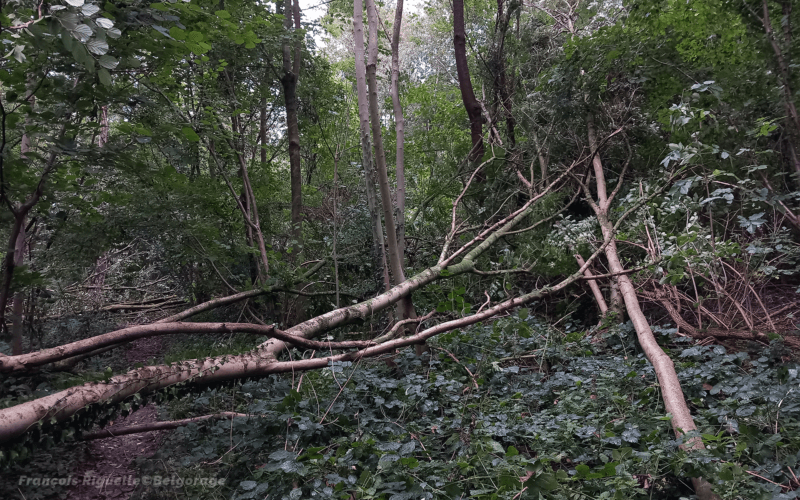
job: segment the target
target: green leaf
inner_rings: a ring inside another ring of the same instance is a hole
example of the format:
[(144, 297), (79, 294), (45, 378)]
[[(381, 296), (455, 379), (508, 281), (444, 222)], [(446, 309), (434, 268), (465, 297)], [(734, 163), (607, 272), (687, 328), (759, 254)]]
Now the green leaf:
[(551, 491), (556, 489), (559, 487), (559, 483), (553, 474), (545, 473), (536, 478), (536, 485), (540, 488), (546, 491)]
[(98, 72), (98, 76), (100, 83), (101, 83), (105, 86), (111, 86), (112, 84), (112, 80), (111, 76), (109, 72), (106, 68), (101, 68)]
[(175, 26), (174, 26), (168, 30), (171, 36), (177, 40), (185, 40), (186, 36), (186, 32), (182, 29)]
[(110, 19), (104, 18), (103, 19), (102, 17), (95, 20), (96, 24), (101, 27), (108, 30), (112, 28), (114, 24)]
[(93, 54), (98, 55), (102, 55), (106, 54), (109, 48), (108, 43), (101, 40), (93, 39), (86, 43), (87, 50)]
[(89, 40), (92, 35), (92, 29), (88, 25), (84, 24), (78, 24), (72, 31), (73, 36), (78, 40), (83, 43)]
[(93, 4), (84, 4), (81, 11), (85, 16), (89, 17), (95, 14), (100, 11), (99, 7)]
[(99, 63), (102, 67), (110, 70), (114, 69), (119, 65), (119, 61), (113, 57), (108, 55), (104, 55), (99, 58)]
[(203, 41), (204, 37), (202, 33), (198, 31), (190, 31), (186, 36), (186, 40), (190, 42), (198, 43)]
[(232, 16), (231, 15), (227, 10), (219, 10), (214, 13), (220, 18), (223, 19), (228, 19)]

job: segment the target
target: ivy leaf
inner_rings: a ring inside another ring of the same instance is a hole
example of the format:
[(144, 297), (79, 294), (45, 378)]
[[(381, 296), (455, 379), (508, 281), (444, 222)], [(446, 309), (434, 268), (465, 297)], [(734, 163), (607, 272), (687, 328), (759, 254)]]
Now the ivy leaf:
[(258, 484), (254, 481), (242, 481), (239, 486), (244, 490), (247, 491), (253, 490), (257, 485)]
[(413, 440), (403, 444), (400, 448), (399, 453), (401, 456), (405, 456), (411, 454), (415, 449), (415, 443)]
[(400, 443), (394, 442), (385, 442), (377, 444), (377, 449), (381, 451), (394, 451), (398, 450), (401, 446)]
[(285, 460), (288, 458), (295, 458), (295, 453), (287, 450), (278, 450), (269, 455), (269, 459), (277, 461), (281, 460)]

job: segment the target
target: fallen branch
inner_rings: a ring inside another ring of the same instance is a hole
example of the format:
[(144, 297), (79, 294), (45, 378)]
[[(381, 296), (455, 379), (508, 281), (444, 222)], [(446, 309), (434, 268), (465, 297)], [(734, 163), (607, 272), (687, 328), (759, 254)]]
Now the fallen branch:
[(171, 421), (152, 422), (124, 427), (114, 428), (115, 427), (81, 434), (79, 439), (83, 441), (115, 437), (139, 433), (173, 429), (193, 423), (197, 423), (209, 420), (226, 419), (231, 419), (239, 417), (250, 417), (250, 415), (233, 412), (221, 412), (219, 413)]

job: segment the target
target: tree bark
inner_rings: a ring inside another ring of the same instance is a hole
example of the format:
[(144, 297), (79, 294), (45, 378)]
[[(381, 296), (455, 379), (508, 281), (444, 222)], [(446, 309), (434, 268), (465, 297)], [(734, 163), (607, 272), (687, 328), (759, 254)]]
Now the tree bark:
[[(283, 43), (283, 74), (281, 81), (284, 94), (287, 124), (288, 147), (290, 164), (291, 205), (291, 214), (292, 236), (294, 240), (291, 255), (293, 261), (302, 248), (302, 181), (299, 125), (298, 118), (297, 85), (301, 63), (301, 39), (296, 39), (294, 43), (294, 57), (288, 41)], [(294, 19), (294, 29), (298, 31), (301, 27), (299, 0), (285, 0), (284, 14), (285, 18), (284, 25), (287, 32), (292, 31), (292, 19)]]
[[(16, 291), (12, 300), (12, 317), (11, 336), (12, 340), (11, 345), (12, 351), (12, 355), (18, 355), (23, 353), (23, 337), (24, 315), (24, 293), (21, 291)], [(14, 266), (18, 267), (23, 265), (25, 252), (25, 221), (23, 217), (23, 222), (16, 241), (14, 259)]]
[(402, 106), (399, 95), (399, 47), (403, 10), (403, 0), (397, 0), (391, 47), (392, 53), (392, 83), (391, 90), (395, 122), (396, 144), (396, 208), (395, 212), (398, 248), (401, 258), (401, 266), (404, 266), (405, 258), (405, 209), (406, 187), (404, 163), (404, 118)]
[[(605, 250), (610, 272), (616, 274), (622, 298), (637, 335), (638, 340), (646, 356), (653, 366), (660, 386), (666, 411), (672, 416), (671, 423), (676, 437), (680, 438), (697, 429), (687, 404), (672, 360), (660, 347), (641, 308), (634, 285), (627, 275), (618, 255), (613, 226), (609, 218), (609, 209), (617, 190), (608, 195), (603, 165), (597, 148), (598, 144), (593, 114), (589, 112), (586, 119), (590, 149), (596, 154), (591, 158), (596, 184), (597, 202), (589, 201), (597, 217), (604, 239), (610, 241)], [(717, 496), (711, 492), (710, 484), (701, 478), (693, 478), (696, 493), (701, 500), (713, 499)], [(701, 437), (691, 437), (680, 447), (688, 451), (705, 449)]]
[(492, 68), (494, 72), (493, 79), (496, 95), (502, 105), (506, 123), (506, 130), (509, 148), (513, 150), (516, 146), (515, 127), (516, 123), (512, 111), (513, 102), (512, 98), (513, 78), (508, 78), (505, 56), (505, 41), (512, 14), (519, 6), (518, 0), (511, 0), (508, 9), (504, 9), (505, 0), (497, 0), (497, 10), (495, 34), (492, 51)]
[(111, 428), (85, 433), (80, 436), (81, 441), (109, 438), (139, 433), (173, 429), (195, 423), (211, 420), (242, 418), (248, 418), (252, 416), (243, 413), (231, 412), (221, 412), (216, 414), (206, 415), (178, 420), (168, 421), (152, 422), (124, 427), (116, 428)]
[(381, 198), (388, 248), (388, 256), (394, 285), (398, 285), (405, 280), (404, 272), (402, 266), (402, 257), (399, 252), (396, 228), (393, 213), (393, 209), (384, 149), (382, 138), (376, 74), (378, 46), (377, 23), (377, 10), (373, 0), (366, 0), (369, 25), (368, 59), (366, 69), (368, 89), (370, 118), (375, 155), (375, 164)]
[[(383, 144), (379, 109), (376, 72), (377, 66), (378, 42), (378, 21), (377, 10), (374, 0), (366, 0), (367, 11), (369, 23), (369, 49), (366, 70), (369, 95), (369, 104), (375, 153), (375, 162), (382, 203), (388, 247), (388, 255), (394, 286), (399, 285), (405, 281), (403, 266), (403, 255), (398, 244), (397, 232), (393, 212), (394, 212), (390, 190), (386, 160)], [(410, 294), (398, 302), (398, 319), (415, 319), (416, 315)], [(422, 354), (422, 347), (417, 349), (417, 355)]]
[(363, 0), (354, 0), (354, 25), (355, 63), (357, 95), (362, 156), (362, 161), (364, 169), (368, 207), (370, 214), (373, 237), (373, 250), (372, 254), (376, 283), (383, 281), (384, 290), (390, 289), (390, 281), (386, 264), (383, 231), (378, 204), (378, 198), (375, 188), (375, 181), (370, 134), (369, 105), (367, 92), (363, 21)]
[[(787, 144), (789, 158), (793, 165), (795, 171), (795, 175), (800, 176), (800, 158), (797, 148), (800, 143), (800, 117), (794, 99), (794, 95), (791, 83), (790, 62), (788, 58), (790, 53), (788, 49), (791, 44), (791, 31), (790, 18), (792, 6), (789, 2), (782, 2), (783, 14), (786, 20), (784, 27), (784, 40), (787, 50), (782, 49), (771, 22), (768, 1), (762, 0), (762, 22), (766, 34), (775, 56), (775, 60), (778, 67), (779, 81), (783, 88), (784, 106), (786, 110), (789, 140)], [(800, 178), (796, 181), (800, 184)]]
[(466, 41), (463, 0), (453, 0), (454, 47), (456, 67), (460, 91), (470, 124), (472, 147), (469, 157), (470, 162), (478, 161), (484, 156), (483, 133), (482, 129), (483, 119), (481, 107), (474, 94), (470, 76), (466, 51)]
[[(608, 311), (608, 307), (596, 280), (592, 279), (587, 281), (600, 311), (601, 317), (605, 317)], [(583, 267), (585, 265), (585, 261), (580, 254), (576, 254), (575, 257), (579, 267)], [(587, 278), (591, 278), (595, 275), (587, 268), (584, 272), (584, 274)]]

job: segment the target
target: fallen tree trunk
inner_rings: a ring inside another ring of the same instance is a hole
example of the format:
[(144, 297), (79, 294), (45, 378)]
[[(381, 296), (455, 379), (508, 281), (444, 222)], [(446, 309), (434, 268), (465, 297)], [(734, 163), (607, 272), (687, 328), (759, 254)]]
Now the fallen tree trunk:
[(0, 358), (0, 373), (10, 373), (21, 372), (111, 346), (145, 337), (186, 333), (248, 333), (272, 337), (291, 344), (311, 349), (335, 349), (362, 348), (373, 344), (367, 341), (321, 342), (306, 339), (277, 329), (273, 326), (244, 323), (177, 323), (155, 324), (134, 326), (53, 348), (46, 349), (32, 353), (14, 356), (7, 356)]
[[(421, 343), (438, 334), (471, 325), (490, 318), (500, 313), (529, 303), (551, 293), (559, 291), (580, 278), (585, 270), (581, 269), (555, 286), (541, 289), (516, 298), (510, 299), (473, 315), (442, 323), (411, 336), (393, 340), (358, 351), (324, 357), (291, 361), (278, 361), (274, 355), (286, 345), (280, 341), (270, 341), (247, 353), (235, 356), (221, 356), (200, 360), (190, 360), (170, 365), (148, 366), (112, 378), (107, 382), (93, 382), (71, 388), (8, 408), (0, 410), (0, 443), (4, 443), (24, 435), (40, 421), (63, 422), (93, 403), (116, 404), (136, 394), (145, 395), (181, 382), (212, 384), (247, 377), (263, 377), (270, 374), (304, 371), (324, 368), (336, 361), (350, 361), (394, 352), (399, 348)], [(345, 314), (329, 317), (330, 322), (318, 321), (308, 327), (306, 331), (353, 317)], [(369, 311), (375, 304), (362, 303), (356, 310)], [(589, 263), (599, 254), (599, 250), (590, 258)], [(391, 304), (381, 302), (382, 309)], [(413, 281), (416, 277), (404, 283)]]
[[(199, 360), (188, 360), (176, 364), (144, 367), (113, 377), (106, 382), (93, 382), (71, 388), (8, 408), (0, 409), (0, 444), (22, 437), (40, 421), (55, 423), (66, 421), (83, 409), (94, 403), (116, 404), (136, 394), (144, 395), (180, 383), (211, 384), (248, 377), (262, 377), (270, 374), (292, 372), (323, 368), (335, 361), (348, 361), (390, 353), (401, 347), (419, 344), (438, 334), (471, 325), (563, 289), (583, 277), (583, 273), (612, 240), (606, 236), (606, 240), (578, 271), (554, 286), (543, 288), (503, 302), (473, 315), (439, 324), (416, 334), (352, 352), (324, 357), (291, 361), (278, 361), (275, 355), (286, 347), (286, 343), (273, 338), (249, 352), (233, 356), (228, 355)], [(412, 291), (439, 278), (446, 267), (437, 265), (430, 268), (370, 300), (318, 316), (289, 329), (286, 333), (300, 337), (310, 337), (330, 330), (358, 318), (365, 319), (397, 302)], [(474, 271), (476, 257), (527, 216), (532, 206), (530, 201), (527, 209), (518, 211), (505, 219), (505, 223), (488, 234), (482, 233), (466, 245), (478, 245), (465, 255), (458, 264), (447, 267), (448, 276)], [(612, 234), (627, 217), (651, 197), (647, 197), (636, 204), (620, 217), (612, 229)], [(445, 262), (454, 259), (452, 254)]]
[[(254, 289), (215, 299), (210, 300), (176, 314), (158, 320), (153, 324), (174, 323), (207, 311), (259, 296), (280, 291), (285, 291), (289, 293), (296, 293), (281, 286), (269, 287)], [(102, 347), (77, 355), (77, 360), (66, 356), (54, 365), (55, 370), (69, 370), (84, 359), (107, 352), (135, 338), (129, 338), (122, 336), (118, 343)], [(328, 259), (322, 259), (300, 277), (300, 280), (306, 279), (318, 271)]]
[[(181, 382), (214, 383), (246, 377), (260, 377), (273, 373), (323, 368), (332, 360), (369, 356), (390, 352), (399, 347), (420, 343), (431, 336), (445, 331), (472, 323), (467, 318), (446, 323), (412, 336), (391, 341), (353, 353), (307, 360), (279, 362), (275, 356), (288, 346), (284, 341), (273, 338), (247, 353), (235, 356), (222, 356), (200, 360), (190, 360), (170, 365), (144, 367), (112, 378), (108, 382), (86, 384), (0, 410), (0, 443), (20, 437), (40, 421), (47, 419), (54, 423), (64, 421), (91, 404), (100, 402), (114, 404), (136, 394), (146, 394)], [(441, 260), (440, 264), (429, 268), (370, 300), (331, 311), (301, 323), (286, 331), (293, 341), (299, 338), (310, 338), (358, 319), (364, 320), (397, 303), (409, 294), (441, 277), (446, 267), (448, 277), (475, 270), (475, 260), (489, 247), (528, 216), (538, 200), (568, 174), (568, 170), (551, 184), (542, 193), (531, 199), (521, 208), (483, 231), (453, 254)], [(503, 311), (526, 303), (558, 288), (546, 288), (506, 302)], [(73, 351), (74, 355), (89, 349), (100, 349), (104, 347), (92, 339), (79, 342), (80, 348)], [(158, 322), (164, 323), (211, 308), (206, 304)], [(475, 322), (489, 318), (498, 311), (496, 307), (470, 317)], [(106, 341), (120, 343), (120, 337), (130, 339), (132, 334), (112, 332)], [(7, 357), (2, 357), (2, 367), (16, 366)], [(269, 330), (274, 337), (275, 329), (261, 325), (250, 325)], [(584, 269), (580, 269), (580, 274), (570, 277), (570, 283), (582, 276)], [(49, 351), (48, 356), (66, 348), (62, 346)], [(460, 263), (449, 265), (461, 254)], [(223, 329), (222, 325), (208, 327)], [(250, 291), (255, 295), (264, 291)], [(587, 267), (594, 257), (587, 260)], [(174, 329), (166, 326), (166, 332)], [(243, 299), (244, 293), (236, 296)]]
[[(588, 184), (582, 183), (587, 201), (595, 213), (604, 238), (608, 243), (605, 252), (610, 272), (616, 274), (620, 292), (627, 312), (636, 332), (638, 340), (647, 358), (653, 366), (660, 387), (665, 409), (672, 416), (671, 422), (674, 433), (678, 439), (683, 438), (697, 430), (683, 392), (672, 360), (664, 351), (658, 343), (640, 305), (636, 290), (620, 260), (614, 236), (615, 229), (610, 220), (609, 215), (612, 201), (620, 190), (630, 160), (630, 156), (622, 168), (617, 185), (610, 194), (607, 190), (604, 168), (599, 153), (593, 114), (589, 112), (586, 119), (589, 143), (592, 150), (592, 165), (596, 184), (597, 200), (592, 199)], [(719, 498), (712, 492), (710, 483), (698, 476), (692, 480), (698, 498), (702, 500), (715, 500)], [(700, 436), (694, 435), (687, 438), (680, 447), (688, 452), (706, 448)]]

